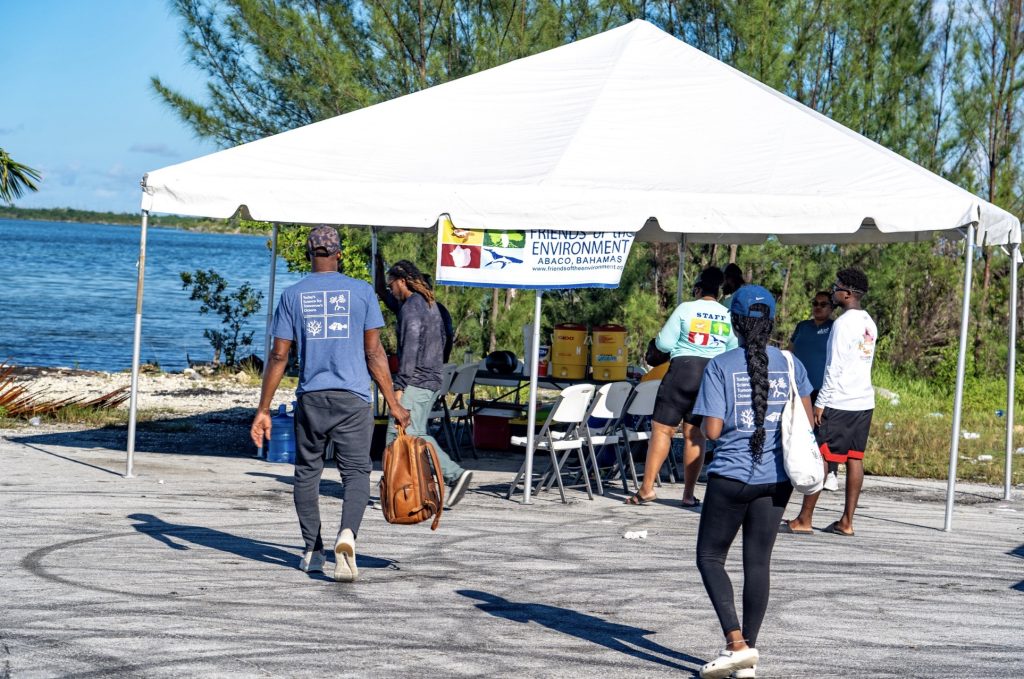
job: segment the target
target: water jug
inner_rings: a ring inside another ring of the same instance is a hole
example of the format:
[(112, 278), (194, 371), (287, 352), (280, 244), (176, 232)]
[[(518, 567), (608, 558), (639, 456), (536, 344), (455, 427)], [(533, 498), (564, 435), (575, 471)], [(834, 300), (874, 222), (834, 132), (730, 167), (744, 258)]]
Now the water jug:
[(267, 462), (294, 464), (295, 456), (295, 443), (293, 417), (287, 413), (287, 408), (285, 404), (280, 404), (277, 414), (272, 419), (271, 437), (267, 454)]

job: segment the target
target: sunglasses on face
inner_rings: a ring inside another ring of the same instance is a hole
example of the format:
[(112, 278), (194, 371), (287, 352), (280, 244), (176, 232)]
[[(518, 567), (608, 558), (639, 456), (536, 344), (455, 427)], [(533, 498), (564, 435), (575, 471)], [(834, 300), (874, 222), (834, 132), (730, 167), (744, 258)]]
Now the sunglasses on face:
[(839, 292), (845, 292), (853, 295), (855, 291), (851, 289), (843, 287), (837, 283), (833, 283), (830, 290), (834, 293)]

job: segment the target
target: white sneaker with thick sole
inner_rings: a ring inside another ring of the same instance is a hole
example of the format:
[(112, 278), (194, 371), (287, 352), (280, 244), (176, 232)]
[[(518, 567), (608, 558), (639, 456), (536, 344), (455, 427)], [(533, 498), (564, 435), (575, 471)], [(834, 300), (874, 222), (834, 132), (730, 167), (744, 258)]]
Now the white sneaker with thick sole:
[(823, 485), (823, 489), (829, 491), (837, 491), (839, 486), (837, 476), (835, 472), (829, 472), (826, 476), (826, 478)]
[(741, 669), (734, 672), (731, 676), (734, 679), (756, 679), (756, 666), (753, 667)]
[(335, 563), (334, 580), (341, 582), (354, 582), (358, 576), (358, 569), (356, 564), (355, 541), (354, 535), (350, 529), (343, 529), (338, 535), (334, 549), (335, 555)]
[(724, 679), (734, 672), (755, 667), (758, 660), (758, 651), (754, 648), (748, 648), (738, 651), (722, 650), (716, 659), (704, 665), (700, 671), (700, 676), (704, 679)]
[(309, 550), (304, 552), (300, 564), (300, 570), (308, 573), (323, 572), (326, 558), (323, 550)]
[(445, 508), (448, 509), (453, 507), (459, 503), (463, 497), (472, 479), (473, 473), (467, 470), (462, 472), (453, 484), (448, 495), (445, 500)]

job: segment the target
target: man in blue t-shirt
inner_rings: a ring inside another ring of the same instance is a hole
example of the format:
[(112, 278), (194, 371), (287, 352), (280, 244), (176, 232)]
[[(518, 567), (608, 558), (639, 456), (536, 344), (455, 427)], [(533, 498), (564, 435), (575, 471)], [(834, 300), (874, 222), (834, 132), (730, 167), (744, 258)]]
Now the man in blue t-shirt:
[(292, 345), (296, 344), (300, 365), (295, 422), (296, 452), (293, 495), (305, 548), (300, 567), (304, 572), (322, 572), (325, 562), (319, 508), (319, 486), (327, 449), (332, 449), (345, 490), (340, 529), (334, 544), (336, 581), (353, 581), (358, 577), (354, 543), (370, 496), (370, 450), (373, 428), (370, 381), (376, 382), (394, 418), (404, 426), (409, 426), (409, 413), (396, 398), (378, 330), (385, 324), (371, 285), (339, 273), (340, 241), (336, 228), (320, 225), (312, 230), (307, 241), (307, 256), (312, 264), (312, 273), (283, 292), (272, 322), (273, 347), (265, 370), (259, 407), (251, 428), (251, 438), (258, 447), (271, 438), (270, 403), (284, 373)]
[[(812, 404), (816, 401), (818, 393), (822, 386), (826, 364), (827, 352), (830, 334), (834, 322), (831, 316), (834, 306), (829, 292), (819, 291), (812, 301), (812, 318), (798, 323), (791, 336), (789, 349), (804, 365), (813, 389), (811, 396)], [(823, 486), (823, 490), (834, 491), (838, 489), (838, 482), (837, 478), (838, 464), (834, 462), (829, 462), (827, 475)]]
[(791, 336), (789, 349), (803, 362), (814, 391), (812, 395), (812, 404), (821, 387), (824, 375), (829, 337), (833, 322), (831, 315), (834, 309), (829, 292), (818, 292), (812, 301), (812, 318), (798, 323)]

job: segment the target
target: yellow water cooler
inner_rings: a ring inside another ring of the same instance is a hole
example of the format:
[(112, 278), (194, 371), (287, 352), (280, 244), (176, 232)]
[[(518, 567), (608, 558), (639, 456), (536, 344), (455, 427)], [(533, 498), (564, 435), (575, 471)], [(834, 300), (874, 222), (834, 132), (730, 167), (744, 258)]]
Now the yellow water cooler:
[(594, 327), (592, 334), (591, 361), (593, 379), (597, 381), (620, 381), (626, 379), (627, 371), (627, 355), (626, 344), (627, 332), (624, 327), (617, 325), (601, 325)]
[(587, 337), (587, 329), (584, 325), (566, 323), (556, 325), (552, 334), (551, 365), (549, 372), (549, 377), (569, 379), (584, 379), (586, 375), (588, 362), (588, 355), (586, 343)]

